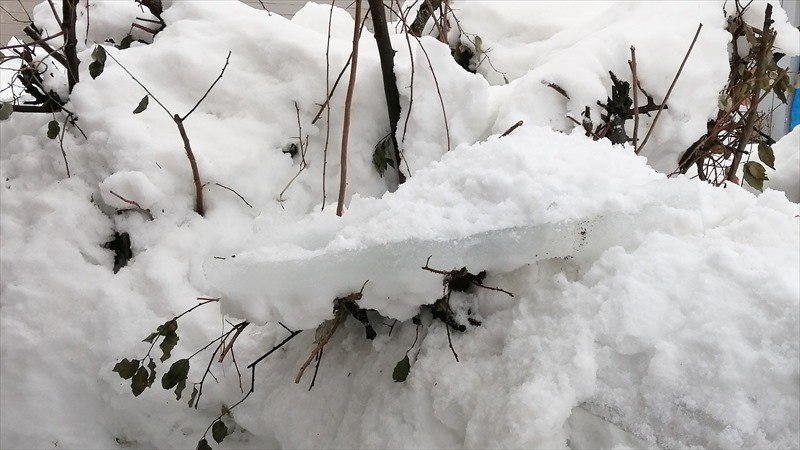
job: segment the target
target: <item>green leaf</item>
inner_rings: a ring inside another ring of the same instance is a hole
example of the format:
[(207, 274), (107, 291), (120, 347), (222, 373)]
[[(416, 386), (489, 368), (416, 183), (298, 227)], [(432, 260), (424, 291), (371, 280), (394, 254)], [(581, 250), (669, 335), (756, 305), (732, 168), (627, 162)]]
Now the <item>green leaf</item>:
[(118, 47), (120, 49), (129, 49), (133, 41), (133, 36), (129, 34), (123, 38)]
[(160, 335), (165, 336), (170, 333), (177, 331), (178, 327), (178, 322), (174, 319), (172, 319), (157, 327), (157, 331)]
[(178, 381), (178, 382), (174, 391), (176, 395), (176, 400), (181, 400), (183, 390), (185, 389), (187, 379), (185, 378), (183, 379)]
[(792, 91), (792, 87), (790, 79), (788, 73), (783, 70), (773, 88), (773, 91), (778, 98), (785, 104), (788, 102), (787, 93), (790, 93)]
[(212, 429), (212, 436), (217, 443), (221, 443), (228, 434), (229, 434), (228, 429), (224, 422), (219, 420), (213, 424)]
[(409, 374), (411, 366), (410, 365), (410, 361), (407, 353), (404, 358), (397, 363), (393, 371), (392, 377), (395, 382), (404, 382), (407, 378)]
[(758, 144), (758, 155), (760, 160), (769, 167), (775, 171), (774, 163), (775, 159), (773, 150), (771, 146), (763, 142)]
[(159, 346), (163, 353), (162, 357), (160, 359), (161, 363), (165, 361), (171, 357), (171, 352), (177, 343), (179, 339), (178, 335), (174, 332), (170, 332), (163, 336), (164, 338)]
[(153, 384), (155, 380), (156, 376), (156, 370), (155, 372), (156, 365), (155, 361), (151, 358), (149, 364), (148, 362), (148, 367), (150, 371), (149, 377), (148, 380), (147, 387), (151, 387)]
[(160, 334), (157, 332), (153, 332), (155, 333), (152, 333), (141, 342), (144, 342), (151, 343), (152, 345), (154, 338)]
[(3, 121), (9, 119), (13, 112), (13, 106), (12, 104), (4, 101), (0, 107), (0, 121)]
[(91, 63), (90, 64), (88, 68), (89, 72), (89, 73), (93, 80), (94, 79), (95, 79), (104, 72), (104, 64), (97, 62), (99, 61), (95, 61)]
[(188, 404), (190, 408), (194, 406), (195, 401), (198, 394), (198, 390), (197, 386), (194, 386), (189, 400)]
[(147, 369), (143, 366), (141, 366), (133, 377), (131, 385), (133, 395), (138, 397), (148, 386), (148, 378), (149, 378)]
[(98, 45), (97, 45), (93, 51), (92, 53), (92, 57), (93, 61), (99, 62), (102, 65), (104, 65), (106, 61), (106, 54), (105, 50), (102, 46)]
[(765, 169), (759, 162), (750, 161), (745, 163), (743, 173), (745, 181), (752, 187), (760, 191), (763, 191), (763, 182), (768, 180)]
[(379, 141), (374, 150), (372, 162), (381, 177), (383, 176), (388, 167), (395, 167), (393, 158), (395, 153), (391, 135), (387, 135)]
[(181, 359), (172, 364), (167, 373), (163, 374), (161, 382), (164, 389), (171, 389), (177, 385), (181, 380), (185, 381), (188, 376), (190, 365), (189, 359)]
[(145, 95), (141, 100), (136, 108), (133, 112), (133, 114), (138, 114), (142, 112), (147, 108), (149, 101), (149, 96)]
[(211, 446), (209, 445), (207, 440), (203, 437), (198, 443), (196, 450), (213, 450)]
[(57, 120), (52, 120), (48, 123), (48, 127), (47, 136), (50, 139), (56, 139), (60, 133), (60, 126)]
[(120, 377), (127, 380), (133, 377), (139, 367), (140, 360), (133, 360), (123, 359), (114, 366), (113, 371), (118, 373)]

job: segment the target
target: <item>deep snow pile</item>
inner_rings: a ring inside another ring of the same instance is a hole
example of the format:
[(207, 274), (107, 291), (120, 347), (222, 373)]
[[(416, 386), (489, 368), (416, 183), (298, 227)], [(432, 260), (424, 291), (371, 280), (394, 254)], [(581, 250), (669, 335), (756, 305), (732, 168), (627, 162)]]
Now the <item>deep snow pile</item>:
[[(775, 145), (777, 169), (769, 189), (758, 197), (738, 187), (716, 188), (685, 178), (666, 178), (681, 151), (704, 132), (727, 76), (727, 35), (721, 2), (594, 2), (577, 6), (562, 2), (455, 2), (464, 31), (479, 34), (510, 83), (483, 66), (475, 76), (455, 65), (447, 47), (427, 37), (419, 44), (394, 35), (396, 69), (404, 114), (411, 113), (402, 143), (410, 179), (394, 193), (372, 166), (373, 147), (388, 131), (377, 53), (371, 34), (362, 37), (351, 130), (347, 210), (341, 219), (334, 214), (344, 86), (333, 95), (325, 184), (322, 179), (327, 116), (312, 124), (325, 97), (328, 6), (309, 4), (290, 21), (234, 2), (174, 2), (163, 13), (168, 26), (150, 44), (109, 51), (173, 112), (184, 114), (200, 98), (232, 52), (224, 77), (186, 123), (205, 185), (207, 215), (194, 214), (191, 175), (175, 124), (155, 105), (131, 115), (144, 92), (110, 57), (103, 74), (93, 81), (85, 71), (95, 41), (124, 34), (138, 10), (133, 2), (92, 2), (89, 43), (82, 51), (82, 79), (69, 98), (88, 139), (71, 129), (63, 140), (72, 176), (67, 180), (59, 143), (46, 138), (47, 117), (16, 114), (0, 125), (1, 230), (0, 274), (1, 444), (2, 448), (184, 448), (194, 446), (212, 419), (242, 396), (232, 360), (211, 366), (220, 383), (207, 382), (198, 411), (156, 386), (134, 399), (129, 385), (110, 370), (119, 359), (145, 353), (141, 339), (164, 321), (196, 304), (196, 297), (221, 295), (220, 308), (207, 305), (181, 320), (177, 354), (188, 356), (218, 336), (225, 325), (219, 312), (256, 323), (235, 344), (240, 367), (250, 363), (288, 336), (277, 320), (294, 329), (309, 329), (259, 365), (254, 393), (225, 419), (234, 432), (222, 445), (237, 448), (294, 447), (656, 447), (791, 448), (800, 444), (800, 236), (797, 199), (798, 129)], [(644, 157), (634, 156), (630, 148), (590, 141), (563, 117), (609, 96), (609, 70), (625, 78), (630, 45), (636, 46), (644, 88), (661, 101), (699, 21), (705, 26)], [(460, 361), (454, 361), (444, 324), (427, 320), (421, 330), (407, 320), (442, 295), (441, 277), (421, 269), (429, 255), (431, 267), (490, 272), (485, 284), (509, 290), (514, 298), (489, 290), (453, 294), (451, 301), (460, 321), (469, 313), (483, 323), (451, 336)], [(358, 290), (368, 280), (360, 306), (375, 309), (376, 340), (365, 341), (362, 324), (351, 321), (327, 344), (313, 391), (292, 381), (313, 346), (313, 328), (332, 316), (332, 299)], [(338, 7), (331, 16), (330, 77), (334, 78), (350, 54), (352, 18)], [(134, 260), (114, 275), (112, 253), (101, 246), (117, 231), (130, 233)], [(308, 134), (307, 168), (292, 182), (301, 162), (281, 150)], [(797, 33), (778, 14), (779, 46), (796, 55)], [(392, 381), (392, 369), (410, 348), (411, 373), (403, 384)], [(189, 381), (199, 381), (208, 360), (193, 359)], [(549, 81), (570, 92), (570, 102), (545, 85)], [(132, 210), (120, 197), (136, 202), (153, 216)], [(520, 119), (525, 124), (504, 138), (498, 135)], [(446, 109), (450, 152), (436, 82)], [(49, 7), (41, 5), (35, 15), (48, 23)]]

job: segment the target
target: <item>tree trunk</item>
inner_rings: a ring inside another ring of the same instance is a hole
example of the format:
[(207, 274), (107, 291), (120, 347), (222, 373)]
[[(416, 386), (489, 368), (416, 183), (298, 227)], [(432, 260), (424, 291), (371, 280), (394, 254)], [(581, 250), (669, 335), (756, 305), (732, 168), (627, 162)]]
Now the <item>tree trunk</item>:
[(384, 8), (383, 0), (368, 0), (373, 20), (374, 33), (379, 53), (385, 94), (390, 124), (390, 135), (394, 150), (392, 157), (394, 161), (394, 166), (397, 172), (400, 185), (405, 181), (405, 177), (400, 170), (400, 154), (396, 136), (397, 126), (400, 116), (400, 108), (399, 93), (397, 87), (393, 59), (395, 52), (392, 48)]
[(77, 44), (76, 31), (76, 11), (78, 0), (63, 0), (62, 5), (62, 22), (61, 26), (65, 41), (64, 52), (67, 64), (67, 72), (69, 93), (71, 93), (75, 85), (79, 80), (79, 62), (76, 49)]

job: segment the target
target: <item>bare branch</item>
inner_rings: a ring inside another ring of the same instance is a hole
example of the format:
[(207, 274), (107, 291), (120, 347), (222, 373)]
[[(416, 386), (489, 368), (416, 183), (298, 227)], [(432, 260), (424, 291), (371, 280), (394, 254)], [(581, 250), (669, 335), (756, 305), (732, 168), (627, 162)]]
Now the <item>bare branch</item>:
[(691, 53), (701, 31), (703, 26), (702, 22), (698, 27), (693, 39), (672, 82), (658, 111), (646, 135), (635, 154), (639, 154), (648, 141), (656, 125), (661, 114), (665, 108), (672, 91)]
[(225, 63), (220, 73), (201, 98), (197, 102), (192, 109), (181, 118), (182, 121), (187, 119), (197, 108), (205, 99), (217, 83), (223, 76), (225, 71), (229, 64), (229, 59), (231, 55), (232, 51), (229, 51), (226, 58)]
[(357, 71), (358, 54), (360, 34), (361, 6), (361, 0), (356, 0), (356, 6), (353, 37), (352, 62), (350, 72), (350, 78), (345, 103), (342, 138), (340, 165), (340, 182), (336, 213), (338, 217), (343, 215), (346, 190), (347, 170), (347, 149), (349, 136), (350, 116)]

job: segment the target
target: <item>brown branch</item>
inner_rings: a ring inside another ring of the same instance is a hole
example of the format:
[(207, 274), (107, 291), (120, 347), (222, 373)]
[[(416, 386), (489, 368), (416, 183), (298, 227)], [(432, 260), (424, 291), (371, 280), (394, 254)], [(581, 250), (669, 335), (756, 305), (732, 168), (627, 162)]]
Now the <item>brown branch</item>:
[(59, 112), (63, 109), (58, 103), (50, 101), (40, 105), (12, 105), (13, 111), (23, 113), (52, 113)]
[(428, 54), (420, 39), (416, 38), (421, 49), (428, 63), (437, 92), (443, 116), (444, 125), (445, 129), (447, 150), (449, 152), (451, 149), (451, 140), (449, 126), (445, 107), (443, 99), (437, 77), (435, 71), (432, 66), (432, 63)]
[(563, 88), (558, 85), (554, 83), (546, 83), (546, 86), (549, 87), (557, 92), (567, 99), (571, 99), (570, 98), (568, 94)]
[(308, 389), (310, 391), (311, 391), (315, 384), (322, 358), (324, 347), (319, 349), (320, 350), (318, 354), (317, 353), (315, 368), (311, 383)]
[(272, 348), (272, 349), (263, 355), (247, 366), (247, 368), (253, 368), (264, 359), (266, 358), (279, 349), (284, 345), (290, 341), (304, 330), (294, 331), (290, 332), (290, 336), (289, 336), (280, 343)]
[(52, 36), (44, 38), (31, 26), (27, 26), (22, 30), (35, 42), (23, 44), (20, 45), (27, 47), (29, 45), (38, 45), (48, 53), (48, 55), (61, 64), (66, 68), (68, 65), (66, 58), (48, 44), (47, 41), (56, 37), (63, 36), (64, 32), (60, 31)]
[[(450, 330), (451, 327), (449, 323), (445, 323), (446, 332), (448, 341), (449, 348), (450, 348), (455, 358), (456, 362), (460, 362), (459, 359), (458, 355), (452, 343), (452, 340)], [(447, 298), (447, 304), (449, 309), (449, 292)]]
[(751, 99), (741, 136), (729, 170), (727, 174), (726, 179), (733, 182), (737, 179), (736, 174), (746, 147), (750, 142), (755, 123), (756, 118), (758, 114), (758, 108), (761, 92), (761, 81), (764, 76), (767, 64), (768, 52), (771, 47), (775, 37), (775, 33), (771, 30), (772, 22), (772, 4), (767, 4), (765, 12), (764, 24), (763, 28), (764, 32), (761, 34), (760, 45), (756, 61), (756, 68)]
[(184, 144), (185, 152), (190, 163), (195, 189), (195, 212), (201, 216), (203, 216), (205, 211), (204, 207), (202, 187), (198, 166), (187, 134), (183, 124), (183, 120), (179, 115), (175, 114), (173, 120), (178, 128), (182, 140)]
[(54, 2), (53, 0), (47, 0), (47, 2), (56, 21), (56, 23), (61, 23), (62, 21), (58, 14), (58, 13), (55, 7)]
[(12, 45), (4, 46), (0, 46), (0, 50), (8, 50), (16, 48), (23, 48), (35, 45), (40, 45), (50, 40), (54, 39), (63, 35), (63, 32), (59, 32), (53, 35), (43, 38), (37, 33), (30, 26), (26, 26), (23, 30), (26, 34), (34, 40), (33, 42), (24, 43)]
[[(339, 83), (350, 64), (352, 60), (352, 52), (348, 58), (348, 59), (343, 67), (340, 71), (334, 83), (332, 88), (328, 90), (327, 98), (323, 103), (319, 105), (320, 108), (311, 124), (315, 124), (320, 118), (326, 107), (330, 108), (329, 107), (330, 100), (332, 99), (334, 93), (337, 88)], [(362, 33), (364, 27), (366, 23), (366, 20), (370, 13), (370, 10), (368, 9), (365, 15), (360, 28), (359, 33)]]
[(105, 54), (118, 64), (138, 85), (165, 111), (171, 119), (173, 115), (169, 110), (156, 96), (152, 94), (148, 88), (142, 83), (123, 65), (109, 52)]
[(356, 0), (356, 6), (353, 37), (352, 62), (350, 72), (350, 77), (346, 96), (344, 113), (340, 165), (340, 182), (336, 216), (343, 216), (346, 190), (347, 172), (347, 150), (349, 135), (350, 118), (351, 112), (353, 94), (355, 87), (357, 68), (360, 32), (361, 8), (361, 0)]
[(239, 197), (245, 204), (251, 208), (253, 208), (253, 206), (241, 195), (235, 190), (229, 187), (216, 182), (212, 183), (217, 186), (227, 190), (233, 193)]
[(392, 48), (384, 9), (383, 0), (368, 0), (370, 8), (373, 13), (373, 33), (378, 50), (383, 81), (384, 95), (386, 100), (390, 126), (390, 137), (394, 150), (391, 155), (398, 178), (398, 183), (401, 184), (406, 180), (401, 171), (399, 147), (396, 138), (397, 125), (400, 118), (400, 103), (394, 67), (394, 58), (395, 50)]
[(520, 120), (513, 125), (503, 133), (500, 137), (500, 138), (505, 137), (507, 136), (518, 128), (523, 125), (524, 121)]
[(296, 101), (294, 103), (296, 109), (296, 113), (298, 128), (298, 139), (299, 143), (301, 160), (299, 170), (291, 179), (280, 193), (278, 199), (282, 206), (283, 200), (284, 202), (283, 196), (286, 191), (292, 184), (308, 166), (305, 157), (307, 150), (308, 135), (307, 134), (305, 144), (302, 138), (302, 128), (301, 124), (299, 107)]
[(204, 101), (211, 91), (220, 80), (223, 76), (225, 71), (229, 64), (229, 60), (232, 53), (233, 52), (229, 51), (226, 57), (225, 63), (218, 76), (199, 100), (196, 103), (192, 109), (181, 118), (181, 121), (185, 120), (198, 108), (200, 104)]
[(488, 286), (481, 284), (482, 283), (473, 282), (472, 284), (478, 287), (489, 290), (504, 293), (511, 297), (514, 297), (513, 293), (510, 292), (501, 288)]
[[(326, 181), (327, 171), (327, 162), (328, 150), (330, 139), (330, 120), (331, 116), (330, 97), (329, 95), (325, 102), (326, 116), (326, 122), (325, 141), (323, 151), (322, 184), (322, 198), (321, 211), (324, 211), (327, 198), (327, 185)], [(331, 0), (330, 10), (329, 11), (325, 57), (326, 59), (326, 95), (331, 92), (330, 85), (330, 47), (333, 9), (335, 0)]]
[(182, 117), (177, 114), (173, 115), (165, 105), (155, 96), (124, 66), (115, 58), (109, 53), (105, 53), (114, 61), (151, 97), (155, 100), (160, 107), (169, 115), (177, 127), (184, 145), (185, 152), (190, 163), (195, 189), (195, 210), (199, 215), (203, 216), (205, 211), (203, 199), (202, 185), (200, 177), (199, 170), (189, 138), (183, 123), (199, 106), (222, 77), (229, 63), (231, 52), (229, 51), (224, 65), (220, 73), (204, 94), (190, 110)]
[(231, 340), (227, 342), (222, 351), (218, 360), (219, 364), (223, 362), (225, 356), (230, 352), (232, 353), (233, 346), (235, 342), (239, 336), (249, 324), (249, 322), (245, 321), (238, 324), (233, 327), (236, 331)]
[(636, 150), (636, 154), (639, 154), (648, 141), (657, 123), (659, 118), (666, 106), (672, 91), (690, 55), (702, 29), (703, 25), (701, 22), (698, 27), (691, 43), (673, 80), (657, 113), (650, 126), (646, 135), (638, 149)]
[(61, 28), (65, 36), (64, 55), (67, 63), (66, 66), (67, 72), (69, 93), (71, 93), (74, 87), (79, 81), (79, 67), (80, 61), (77, 55), (76, 18), (77, 18), (76, 10), (76, 6), (79, 0), (62, 0), (62, 11), (63, 19)]
[(295, 383), (298, 384), (303, 376), (305, 370), (314, 358), (321, 353), (323, 348), (330, 340), (346, 317), (346, 310), (343, 309), (338, 311), (334, 319), (334, 322), (330, 331), (320, 339), (317, 345), (302, 365), (295, 379)]
[[(638, 153), (638, 134), (640, 118), (639, 117), (639, 100), (638, 96), (639, 84), (637, 74), (635, 47), (631, 45), (630, 49), (631, 55), (631, 59), (628, 63), (631, 69), (632, 77), (632, 83), (634, 111), (633, 113), (634, 125), (632, 140), (635, 153)], [(662, 103), (666, 104), (666, 100)]]
[(59, 144), (62, 155), (65, 165), (67, 177), (69, 178), (71, 177), (70, 172), (69, 165), (63, 143), (66, 132), (66, 125), (71, 116), (67, 115), (64, 119), (59, 139)]
[(134, 22), (134, 23), (131, 24), (131, 28), (137, 28), (150, 33), (154, 35), (161, 31), (161, 29), (157, 29), (149, 28)]
[(423, 2), (419, 9), (413, 22), (409, 28), (409, 32), (414, 36), (421, 37), (424, 30), (424, 28), (434, 11), (440, 8), (442, 0), (423, 0)]
[(142, 208), (136, 201), (130, 200), (118, 194), (113, 191), (109, 191), (110, 193), (111, 194), (124, 202), (134, 206), (139, 209), (141, 210), (145, 210), (145, 208)]

